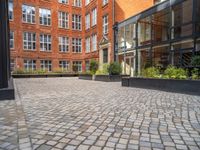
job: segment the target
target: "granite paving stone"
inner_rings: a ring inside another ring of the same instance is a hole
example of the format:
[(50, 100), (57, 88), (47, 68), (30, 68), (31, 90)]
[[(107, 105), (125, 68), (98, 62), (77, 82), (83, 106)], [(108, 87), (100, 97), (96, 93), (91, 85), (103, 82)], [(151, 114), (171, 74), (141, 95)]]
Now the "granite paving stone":
[(120, 150), (126, 149), (131, 150), (137, 149), (144, 150), (162, 150), (188, 149), (195, 150), (200, 149), (200, 97), (191, 95), (166, 92), (154, 90), (134, 88), (122, 87), (120, 82), (116, 82), (110, 83), (81, 80), (77, 78), (39, 78), (35, 79), (14, 79), (16, 94), (16, 100), (11, 101), (9, 100), (0, 101), (0, 150), (15, 150), (19, 149), (43, 150), (98, 150), (109, 150), (113, 149)]

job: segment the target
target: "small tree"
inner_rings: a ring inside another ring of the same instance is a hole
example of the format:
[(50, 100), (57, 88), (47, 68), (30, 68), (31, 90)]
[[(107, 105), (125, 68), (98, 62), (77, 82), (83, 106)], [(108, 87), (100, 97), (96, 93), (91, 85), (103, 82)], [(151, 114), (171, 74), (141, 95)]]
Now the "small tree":
[(108, 68), (109, 74), (112, 75), (120, 75), (122, 71), (122, 68), (120, 64), (116, 62), (114, 62), (110, 64)]
[(92, 75), (95, 75), (97, 71), (99, 66), (97, 61), (95, 60), (91, 60), (90, 63), (90, 71)]

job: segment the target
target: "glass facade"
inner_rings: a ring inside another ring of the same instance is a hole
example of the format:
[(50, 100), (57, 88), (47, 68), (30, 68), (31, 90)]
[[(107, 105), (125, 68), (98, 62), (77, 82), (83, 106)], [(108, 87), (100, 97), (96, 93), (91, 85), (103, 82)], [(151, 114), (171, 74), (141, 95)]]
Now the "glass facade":
[(170, 64), (181, 67), (187, 67), (191, 65), (191, 58), (195, 55), (200, 53), (200, 0), (188, 0), (186, 1), (181, 1), (174, 4), (170, 3), (170, 1), (166, 1), (151, 8), (123, 22), (118, 24), (116, 40), (117, 57), (119, 62), (121, 63), (125, 74), (131, 74), (126, 72), (126, 66), (131, 62), (127, 62), (127, 54), (132, 52), (136, 54), (131, 57), (133, 64), (132, 68), (135, 73), (133, 74), (139, 74), (145, 68), (152, 66), (161, 67), (159, 68), (164, 69)]

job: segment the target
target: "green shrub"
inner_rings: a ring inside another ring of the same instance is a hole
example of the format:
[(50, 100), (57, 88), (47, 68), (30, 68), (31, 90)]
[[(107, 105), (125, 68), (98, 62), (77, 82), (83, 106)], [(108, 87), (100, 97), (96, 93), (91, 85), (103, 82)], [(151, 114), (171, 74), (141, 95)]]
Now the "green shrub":
[(191, 62), (192, 66), (200, 66), (200, 55), (196, 56), (193, 57)]
[(38, 74), (43, 74), (47, 73), (47, 71), (43, 69), (38, 69), (40, 70), (36, 70), (35, 73)]
[(197, 68), (196, 68), (192, 70), (192, 79), (195, 80), (200, 79), (199, 72)]
[(164, 72), (163, 78), (170, 79), (187, 79), (188, 75), (187, 77), (187, 71), (181, 68), (177, 68), (174, 66), (170, 66), (172, 65), (168, 66), (166, 70)]
[(109, 64), (105, 64), (104, 63), (103, 68), (102, 70), (97, 70), (96, 75), (108, 75), (109, 73), (109, 69), (108, 71), (109, 67)]
[(92, 75), (95, 75), (98, 69), (98, 65), (99, 66), (97, 61), (95, 60), (91, 60), (90, 63), (90, 71)]
[(142, 75), (143, 77), (152, 78), (160, 78), (161, 77), (160, 72), (160, 70), (158, 68), (154, 67), (151, 67), (147, 68), (142, 71)]
[(111, 63), (108, 67), (108, 71), (110, 75), (120, 75), (122, 71), (122, 68), (120, 64), (116, 62)]

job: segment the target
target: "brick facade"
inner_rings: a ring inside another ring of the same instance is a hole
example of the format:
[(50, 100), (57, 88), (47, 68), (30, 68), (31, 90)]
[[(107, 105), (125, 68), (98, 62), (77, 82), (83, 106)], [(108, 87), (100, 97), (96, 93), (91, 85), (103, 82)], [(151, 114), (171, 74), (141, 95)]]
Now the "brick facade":
[[(59, 61), (65, 60), (70, 62), (70, 72), (72, 68), (73, 61), (82, 61), (82, 70), (85, 71), (85, 61), (88, 61), (92, 59), (96, 59), (101, 61), (102, 54), (101, 51), (107, 47), (109, 50), (109, 62), (113, 61), (114, 57), (114, 53), (113, 46), (114, 43), (113, 38), (113, 27), (114, 23), (125, 19), (132, 15), (145, 9), (153, 5), (152, 0), (131, 0), (132, 5), (130, 8), (130, 0), (114, 0), (110, 0), (107, 4), (103, 6), (103, 0), (93, 0), (85, 7), (85, 0), (82, 0), (82, 7), (73, 7), (73, 0), (69, 0), (69, 4), (62, 4), (57, 1), (59, 0), (13, 0), (13, 11), (14, 17), (12, 21), (10, 21), (10, 30), (14, 32), (14, 47), (11, 51), (11, 59), (15, 64), (15, 69), (22, 69), (24, 66), (24, 59), (29, 59), (36, 60), (37, 69), (40, 69), (40, 60), (52, 60), (52, 69), (53, 71), (59, 68)], [(24, 23), (22, 21), (22, 6), (23, 4), (35, 7), (36, 14), (35, 17), (36, 22), (34, 24)], [(36, 33), (36, 49), (33, 51), (28, 51), (23, 49), (23, 32), (32, 32)], [(52, 47), (50, 52), (44, 52), (40, 51), (40, 33), (50, 34), (52, 41)], [(51, 10), (51, 26), (46, 26), (40, 25), (39, 20), (39, 8), (46, 8)], [(90, 37), (94, 34), (97, 34), (97, 51), (91, 51), (88, 53), (86, 53), (85, 48), (85, 41), (86, 37)], [(58, 27), (58, 12), (61, 11), (69, 13), (69, 29), (63, 29)], [(58, 37), (63, 35), (69, 37), (70, 42), (69, 47), (69, 52), (64, 53), (59, 51), (59, 44)], [(85, 15), (90, 13), (90, 25), (92, 21), (92, 10), (97, 7), (97, 24), (85, 31)], [(82, 19), (82, 30), (78, 31), (72, 30), (72, 14), (80, 14)], [(72, 37), (76, 38), (78, 37), (82, 39), (82, 53), (76, 53), (72, 52)], [(103, 21), (102, 17), (105, 15), (108, 15), (108, 34), (103, 35)], [(107, 41), (106, 44), (102, 41)]]

